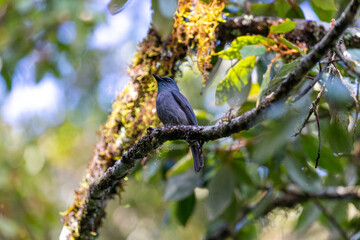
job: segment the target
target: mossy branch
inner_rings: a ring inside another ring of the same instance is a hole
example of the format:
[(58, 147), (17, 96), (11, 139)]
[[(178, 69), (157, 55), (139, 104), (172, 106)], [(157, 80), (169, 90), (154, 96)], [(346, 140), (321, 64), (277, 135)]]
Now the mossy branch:
[[(258, 34), (264, 36), (268, 36), (270, 27), (286, 20), (285, 19), (276, 17), (254, 16), (244, 15), (246, 16), (232, 17), (225, 20), (227, 21), (219, 24), (218, 30), (217, 39), (223, 41), (229, 42), (241, 35), (250, 34), (248, 35)], [(318, 21), (310, 21), (303, 19), (290, 19), (297, 23), (295, 29), (285, 34), (285, 38), (290, 41), (293, 42), (305, 43), (308, 47), (313, 46), (321, 40), (325, 35), (330, 27), (329, 23)], [(360, 48), (360, 28), (350, 27), (346, 29), (343, 35), (344, 44), (345, 44), (347, 48)]]

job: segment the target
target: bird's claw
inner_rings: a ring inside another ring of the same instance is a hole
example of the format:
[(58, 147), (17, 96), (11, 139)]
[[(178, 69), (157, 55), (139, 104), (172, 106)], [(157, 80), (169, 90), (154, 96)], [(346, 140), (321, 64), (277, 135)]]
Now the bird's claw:
[(151, 134), (154, 130), (154, 128), (150, 127), (149, 126), (146, 130), (147, 134)]

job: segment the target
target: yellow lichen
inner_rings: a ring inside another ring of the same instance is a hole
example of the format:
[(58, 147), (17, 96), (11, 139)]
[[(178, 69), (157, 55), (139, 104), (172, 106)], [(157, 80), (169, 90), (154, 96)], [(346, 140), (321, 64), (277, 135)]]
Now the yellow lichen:
[(214, 0), (209, 3), (206, 3), (200, 0), (178, 0), (178, 8), (175, 14), (173, 35), (179, 42), (188, 46), (188, 50), (192, 49), (196, 47), (197, 51), (196, 55), (198, 68), (203, 75), (203, 84), (205, 85), (206, 81), (208, 78), (208, 72), (212, 67), (211, 60), (212, 56), (216, 55), (215, 50), (216, 43), (215, 36), (215, 30), (219, 23), (226, 21), (222, 18), (225, 5), (224, 1), (218, 0)]

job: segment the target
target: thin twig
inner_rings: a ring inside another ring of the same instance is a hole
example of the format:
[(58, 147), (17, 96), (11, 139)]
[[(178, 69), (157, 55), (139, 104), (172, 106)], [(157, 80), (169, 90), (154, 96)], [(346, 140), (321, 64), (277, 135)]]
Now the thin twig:
[(311, 80), (314, 80), (316, 78), (310, 75), (304, 77), (307, 78)]
[(345, 65), (348, 69), (349, 70), (359, 78), (360, 78), (360, 71), (359, 71), (351, 65), (351, 64), (342, 53), (339, 48), (335, 48), (335, 51), (337, 55)]
[(337, 221), (335, 217), (331, 215), (331, 213), (326, 209), (324, 205), (321, 204), (319, 200), (315, 198), (314, 201), (314, 202), (320, 209), (323, 213), (328, 219), (332, 224), (338, 231), (341, 235), (343, 239), (347, 240), (350, 238), (347, 235), (347, 233), (345, 231)]
[(325, 62), (323, 67), (320, 71), (319, 73), (311, 82), (301, 93), (297, 95), (293, 101), (293, 103), (297, 101), (302, 97), (306, 95), (320, 79), (321, 79), (324, 72), (327, 68), (329, 64), (329, 61), (328, 61), (326, 62)]
[(321, 148), (321, 137), (320, 132), (321, 134), (320, 128), (320, 124), (319, 117), (317, 109), (317, 106), (313, 106), (314, 110), (314, 113), (316, 118), (318, 130), (318, 142), (319, 140), (318, 147), (318, 152), (315, 165), (315, 168), (317, 168), (319, 163)]
[(302, 131), (306, 124), (309, 120), (313, 112), (313, 106), (311, 106), (308, 113), (307, 118), (306, 116), (305, 120), (302, 125), (298, 132), (296, 132), (293, 136), (293, 137), (297, 137), (300, 133), (301, 134)]
[(314, 111), (315, 111), (318, 104), (319, 103), (322, 96), (324, 92), (325, 88), (327, 82), (330, 77), (330, 74), (329, 76), (326, 81), (325, 81), (323, 86), (316, 98), (312, 103), (311, 107), (310, 108), (307, 116), (301, 127), (298, 132), (293, 135), (295, 137), (299, 135), (309, 120), (309, 119)]

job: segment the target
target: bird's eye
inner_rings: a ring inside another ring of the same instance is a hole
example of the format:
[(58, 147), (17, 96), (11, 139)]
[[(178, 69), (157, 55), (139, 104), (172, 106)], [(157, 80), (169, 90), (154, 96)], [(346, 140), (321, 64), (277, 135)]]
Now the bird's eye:
[(171, 83), (171, 80), (170, 79), (166, 79), (167, 82), (170, 83)]

